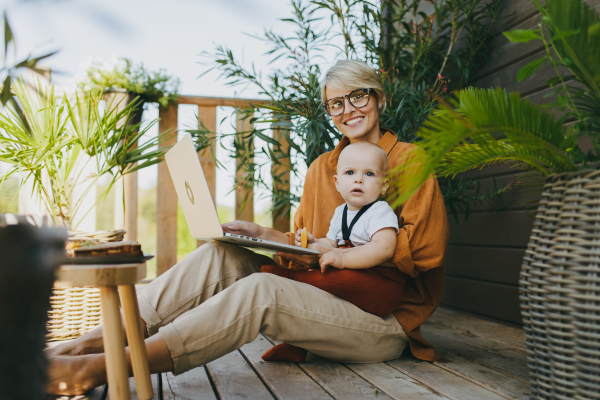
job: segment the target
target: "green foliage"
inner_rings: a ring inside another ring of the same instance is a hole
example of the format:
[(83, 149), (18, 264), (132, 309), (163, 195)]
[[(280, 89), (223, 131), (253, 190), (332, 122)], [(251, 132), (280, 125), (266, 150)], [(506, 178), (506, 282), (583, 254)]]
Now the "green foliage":
[(0, 76), (3, 76), (3, 82), (0, 94), (0, 101), (3, 106), (10, 104), (20, 120), (26, 132), (30, 133), (29, 123), (26, 118), (21, 108), (10, 89), (15, 78), (18, 74), (19, 70), (25, 68), (37, 73), (43, 74), (47, 71), (40, 70), (39, 62), (55, 54), (56, 52), (49, 53), (35, 57), (31, 55), (20, 61), (16, 61), (10, 65), (6, 62), (12, 58), (16, 60), (17, 49), (16, 48), (14, 35), (10, 26), (6, 12), (3, 14), (4, 36), (4, 52), (2, 56), (2, 65), (0, 68)]
[[(34, 190), (39, 196), (56, 223), (61, 223), (69, 227), (82, 204), (81, 199), (93, 187), (100, 176), (105, 175), (110, 176), (110, 182), (104, 194), (104, 198), (118, 177), (160, 162), (166, 149), (155, 150), (154, 146), (165, 140), (168, 132), (134, 146), (156, 121), (144, 127), (129, 123), (131, 116), (139, 105), (138, 99), (119, 110), (116, 102), (108, 103), (105, 110), (99, 107), (101, 95), (89, 94), (81, 97), (78, 93), (71, 98), (65, 95), (60, 96), (53, 86), (43, 87), (38, 81), (35, 94), (22, 80), (12, 82), (15, 95), (31, 128), (28, 132), (14, 107), (8, 106), (0, 116), (0, 161), (8, 163), (10, 167), (0, 178), (1, 183), (17, 173), (21, 176), (20, 187), (28, 180), (32, 180)], [(97, 173), (83, 177), (83, 167), (89, 163), (95, 163)], [(84, 187), (80, 200), (74, 200), (73, 193), (76, 186)]]
[(448, 103), (444, 101), (418, 132), (420, 139), (417, 148), (410, 152), (401, 171), (396, 171), (402, 194), (397, 200), (397, 204), (401, 204), (409, 198), (434, 171), (441, 176), (452, 176), (465, 171), (500, 162), (514, 162), (524, 169), (534, 170), (544, 175), (576, 170), (581, 165), (588, 167), (588, 163), (596, 160), (595, 155), (582, 153), (577, 144), (579, 136), (576, 131), (564, 127), (564, 118), (559, 119), (539, 106), (531, 104), (528, 99), (522, 100), (517, 92), (509, 94), (503, 89), (482, 89), (468, 88), (458, 92), (455, 98)]
[[(395, 132), (401, 141), (412, 142), (416, 132), (436, 105), (436, 98), (446, 97), (451, 76), (457, 87), (466, 84), (473, 78), (472, 71), (484, 65), (487, 59), (486, 43), (493, 37), (491, 29), (499, 14), (501, 0), (444, 0), (432, 3), (433, 15), (427, 15), (419, 11), (420, 0), (390, 0), (382, 3), (374, 0), (292, 0), (293, 16), (281, 20), (290, 25), (284, 35), (268, 30), (260, 39), (270, 44), (271, 68), (268, 72), (258, 71), (253, 66), (245, 67), (228, 47), (218, 46), (213, 54), (206, 54), (209, 70), (217, 69), (228, 85), (254, 86), (270, 104), (242, 111), (256, 123), (267, 123), (270, 127), (236, 132), (233, 151), (229, 149), (231, 156), (238, 159), (244, 178), (235, 182), (237, 187), (264, 186), (270, 191), (274, 214), (288, 214), (293, 204), (298, 202), (297, 190), (281, 191), (282, 176), (274, 176), (272, 182), (261, 175), (263, 164), (257, 163), (255, 155), (262, 153), (267, 162), (275, 166), (290, 166), (293, 174), (298, 176), (299, 164), (309, 166), (318, 156), (334, 148), (342, 136), (323, 109), (320, 91), (321, 70), (319, 65), (336, 53), (336, 59), (361, 59), (379, 71), (387, 96), (387, 107), (379, 125)], [(189, 131), (195, 138), (198, 149), (208, 148), (214, 142), (223, 144), (223, 135), (199, 129)], [(257, 148), (255, 138), (261, 138), (265, 144)], [(273, 128), (275, 138), (266, 133)]]
[[(543, 8), (538, 0), (532, 0), (543, 17), (537, 28), (532, 30), (517, 30), (503, 33), (512, 41), (543, 40), (547, 55), (525, 66), (518, 74), (518, 80), (523, 79), (530, 75), (544, 62), (548, 62), (555, 68), (557, 76), (549, 80), (547, 84), (554, 88), (555, 101), (548, 106), (564, 111), (567, 119), (576, 121), (576, 130), (591, 137), (597, 152), (600, 139), (600, 62), (600, 15), (583, 0), (548, 0)], [(574, 75), (574, 81), (581, 84), (584, 88), (570, 86), (566, 83)], [(567, 67), (571, 74), (564, 76), (559, 72), (559, 67)], [(549, 41), (541, 32), (548, 31)]]
[(144, 102), (158, 102), (161, 106), (166, 107), (170, 103), (176, 101), (180, 82), (179, 79), (168, 74), (162, 68), (158, 71), (147, 71), (142, 64), (134, 65), (131, 60), (124, 58), (120, 58), (111, 68), (100, 62), (94, 62), (86, 71), (86, 78), (77, 84), (79, 89), (86, 92), (102, 93), (102, 92), (123, 90), (129, 93), (135, 94)]

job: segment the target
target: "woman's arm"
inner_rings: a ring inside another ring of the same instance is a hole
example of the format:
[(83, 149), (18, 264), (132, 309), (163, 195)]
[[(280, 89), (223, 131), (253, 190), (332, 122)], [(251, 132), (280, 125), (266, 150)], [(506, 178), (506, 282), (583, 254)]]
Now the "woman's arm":
[(237, 220), (232, 222), (222, 224), (223, 232), (246, 236), (287, 244), (289, 244), (289, 240), (287, 235), (274, 229), (266, 227), (254, 223)]
[(384, 228), (373, 235), (370, 242), (362, 246), (349, 249), (335, 250), (329, 252), (322, 255), (320, 259), (321, 269), (323, 273), (329, 265), (341, 269), (365, 269), (381, 265), (393, 257), (396, 245), (396, 231), (392, 228)]

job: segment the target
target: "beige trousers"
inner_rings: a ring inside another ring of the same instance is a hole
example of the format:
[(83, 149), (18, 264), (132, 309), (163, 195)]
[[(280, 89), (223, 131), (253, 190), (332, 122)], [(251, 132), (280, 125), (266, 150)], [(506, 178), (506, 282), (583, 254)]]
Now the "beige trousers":
[(179, 374), (216, 359), (254, 340), (260, 332), (273, 339), (304, 348), (312, 353), (335, 361), (361, 363), (378, 362), (398, 358), (409, 341), (407, 336), (393, 315), (382, 318), (363, 311), (349, 302), (312, 286), (270, 274), (257, 273), (262, 265), (273, 265), (273, 260), (238, 246), (216, 242), (211, 242), (200, 247), (171, 269), (140, 290), (138, 297), (141, 316), (146, 323), (150, 336), (159, 331), (170, 351), (174, 364), (174, 373)]

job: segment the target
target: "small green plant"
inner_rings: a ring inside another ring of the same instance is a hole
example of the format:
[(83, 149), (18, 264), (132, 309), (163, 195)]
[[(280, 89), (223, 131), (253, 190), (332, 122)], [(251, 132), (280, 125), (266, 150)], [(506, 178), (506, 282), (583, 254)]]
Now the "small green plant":
[(142, 102), (157, 102), (164, 108), (170, 103), (176, 101), (180, 82), (178, 78), (168, 74), (162, 69), (155, 71), (147, 71), (143, 64), (134, 65), (131, 60), (124, 58), (119, 58), (115, 64), (111, 66), (100, 62), (94, 62), (86, 71), (86, 77), (78, 83), (79, 89), (85, 92), (100, 93), (111, 91), (125, 91), (136, 95), (140, 98)]
[[(45, 87), (38, 82), (34, 93), (22, 80), (15, 80), (12, 86), (16, 97), (30, 126), (31, 131), (27, 131), (15, 107), (9, 105), (0, 116), (0, 162), (9, 163), (9, 169), (0, 176), (0, 184), (16, 174), (20, 174), (20, 189), (28, 180), (33, 182), (33, 190), (39, 196), (55, 223), (72, 229), (73, 217), (81, 208), (83, 198), (96, 183), (99, 177), (107, 175), (110, 179), (105, 191), (99, 196), (99, 201), (103, 200), (116, 180), (121, 176), (160, 162), (167, 148), (155, 149), (170, 132), (166, 132), (144, 142), (141, 138), (156, 121), (144, 126), (128, 123), (140, 102), (136, 100), (123, 107), (117, 107), (117, 103), (110, 103), (102, 108), (100, 99), (102, 94), (88, 93), (84, 95), (76, 94), (72, 97), (61, 95), (53, 86)], [(96, 173), (84, 176), (82, 171), (87, 163), (95, 163)], [(83, 196), (78, 200), (74, 199), (73, 194), (77, 186), (82, 187)], [(85, 215), (90, 210), (81, 210)]]

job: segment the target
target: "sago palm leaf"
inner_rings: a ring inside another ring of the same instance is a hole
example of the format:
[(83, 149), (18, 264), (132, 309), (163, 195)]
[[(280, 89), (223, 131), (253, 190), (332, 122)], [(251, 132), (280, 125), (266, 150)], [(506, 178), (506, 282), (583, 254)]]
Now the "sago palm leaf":
[(577, 144), (577, 137), (564, 128), (562, 119), (555, 120), (554, 115), (544, 111), (541, 107), (531, 104), (528, 99), (522, 100), (518, 94), (508, 94), (504, 89), (482, 89), (468, 88), (457, 93), (456, 98), (448, 103), (440, 100), (439, 108), (431, 115), (416, 135), (421, 139), (414, 143), (418, 146), (409, 152), (400, 167), (391, 173), (398, 186), (396, 205), (404, 203), (434, 172), (441, 176), (451, 176), (471, 169), (478, 168), (494, 163), (512, 161), (526, 168), (537, 170), (544, 175), (577, 169), (575, 162), (584, 158)]

